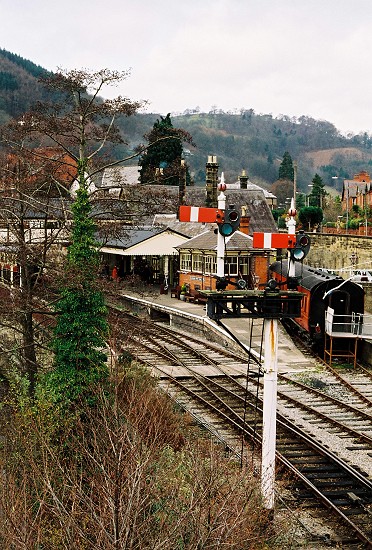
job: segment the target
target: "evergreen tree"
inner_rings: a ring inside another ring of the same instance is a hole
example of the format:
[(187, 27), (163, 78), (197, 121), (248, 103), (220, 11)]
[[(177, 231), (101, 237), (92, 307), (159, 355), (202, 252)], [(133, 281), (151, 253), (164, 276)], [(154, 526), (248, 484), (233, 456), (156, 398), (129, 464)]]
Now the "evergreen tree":
[(49, 390), (53, 401), (69, 403), (83, 397), (87, 397), (95, 384), (108, 376), (105, 351), (108, 328), (104, 298), (97, 285), (96, 276), (99, 266), (99, 256), (96, 243), (94, 239), (95, 225), (91, 217), (91, 210), (85, 177), (85, 163), (83, 159), (78, 168), (80, 183), (76, 199), (72, 207), (73, 217), (72, 242), (69, 248), (64, 283), (56, 310), (58, 315), (52, 347), (55, 354), (54, 369), (48, 377)]
[(292, 181), (294, 181), (294, 173), (293, 162), (289, 152), (285, 152), (283, 156), (283, 159), (279, 167), (279, 179), (286, 179)]
[(323, 218), (323, 212), (321, 208), (312, 206), (311, 206), (300, 209), (298, 216), (300, 221), (302, 225), (305, 230), (311, 230), (314, 226), (318, 226), (322, 222)]
[(311, 192), (309, 196), (309, 206), (320, 207), (318, 208), (323, 208), (323, 199), (326, 195), (325, 187), (322, 178), (316, 173), (312, 180), (312, 184), (313, 184)]
[[(155, 122), (151, 131), (143, 137), (148, 141), (149, 146), (139, 159), (140, 171), (140, 180), (142, 184), (146, 184), (159, 183), (167, 185), (179, 185), (180, 165), (183, 151), (182, 142), (192, 143), (192, 138), (188, 133), (180, 129), (174, 129), (169, 112), (166, 117), (161, 117)], [(190, 173), (186, 165), (186, 179), (188, 186), (190, 183)]]

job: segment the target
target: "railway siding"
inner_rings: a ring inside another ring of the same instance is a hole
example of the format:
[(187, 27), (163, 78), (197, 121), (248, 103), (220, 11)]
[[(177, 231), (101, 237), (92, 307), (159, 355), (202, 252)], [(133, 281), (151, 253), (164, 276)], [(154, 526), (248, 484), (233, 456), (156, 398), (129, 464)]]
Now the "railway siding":
[[(332, 373), (310, 357), (301, 356), (301, 352), (296, 349), (296, 364), (288, 364), (288, 355), (292, 352), (293, 344), (285, 344), (280, 340), (284, 354), (279, 361), (278, 412), (285, 424), (288, 420), (302, 430), (309, 439), (332, 451), (335, 459), (357, 474), (360, 480), (365, 480), (367, 489), (359, 488), (348, 478), (346, 492), (344, 485), (345, 474), (338, 473), (338, 469), (326, 459), (318, 458), (298, 443), (292, 443), (285, 431), (278, 438), (278, 451), (283, 452), (283, 463), (290, 462), (311, 480), (311, 484), (323, 493), (331, 502), (330, 506), (341, 509), (354, 521), (371, 536), (372, 471), (371, 467), (372, 445), (372, 414), (368, 395), (369, 383), (359, 383), (356, 393), (350, 394), (348, 385), (343, 385)], [(175, 333), (168, 325), (174, 325), (172, 317), (163, 317), (164, 323), (151, 324), (149, 329), (143, 321), (138, 320), (139, 330), (133, 330), (130, 338), (125, 334), (126, 348), (140, 361), (152, 368), (153, 372), (162, 378), (162, 387), (204, 423), (208, 423), (213, 434), (235, 450), (239, 445), (238, 437), (227, 426), (229, 418), (242, 428), (243, 404), (247, 381), (251, 404), (260, 397), (262, 391), (259, 366), (256, 361), (248, 361), (242, 349), (225, 343), (225, 338), (218, 337), (219, 345), (213, 342), (214, 338), (197, 329), (200, 322), (195, 316), (201, 318), (204, 327), (206, 320), (202, 310), (199, 315), (191, 313), (194, 330), (188, 329)], [(317, 507), (313, 488), (306, 491), (299, 488), (296, 501)], [(256, 420), (249, 419), (247, 425), (255, 425), (258, 436), (262, 427), (259, 414)], [(240, 327), (242, 339), (246, 338), (249, 331)], [(177, 313), (165, 311), (166, 315), (177, 317)], [(181, 317), (189, 317), (184, 310)], [(300, 379), (306, 384), (297, 384)], [(151, 309), (145, 314), (151, 316)]]

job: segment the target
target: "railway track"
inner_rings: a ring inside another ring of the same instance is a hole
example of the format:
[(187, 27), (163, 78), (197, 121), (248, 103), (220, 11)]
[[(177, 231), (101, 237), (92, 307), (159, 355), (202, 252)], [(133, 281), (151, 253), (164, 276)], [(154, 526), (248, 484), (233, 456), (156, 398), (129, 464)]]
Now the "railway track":
[(362, 402), (369, 407), (372, 407), (372, 371), (358, 363), (356, 368), (351, 366), (349, 367), (336, 368), (332, 366), (308, 347), (304, 342), (292, 329), (290, 323), (285, 323), (284, 325), (288, 333), (294, 342), (297, 348), (301, 350), (304, 355), (312, 357), (332, 376), (344, 387), (348, 390), (348, 398), (351, 403), (353, 399), (355, 406), (360, 406)]
[[(260, 365), (254, 360), (247, 375), (242, 377), (242, 371), (247, 370), (247, 358), (208, 342), (201, 342), (191, 335), (179, 334), (166, 327), (161, 327), (132, 318), (124, 340), (125, 350), (139, 361), (152, 369), (160, 378), (163, 389), (199, 419), (208, 424), (212, 432), (238, 454), (242, 436), (257, 448), (260, 444), (262, 435), (262, 426)], [(324, 432), (335, 431), (338, 437), (349, 440), (350, 446), (367, 453), (372, 451), (372, 416), (364, 409), (368, 409), (364, 401), (358, 401), (359, 407), (344, 402), (282, 375), (279, 382), (279, 403), (277, 451), (278, 462), (291, 472), (295, 481), (292, 488), (299, 500), (309, 506), (317, 506), (319, 502), (336, 513), (351, 530), (350, 544), (357, 538), (372, 547), (372, 482), (359, 466), (351, 466), (293, 423), (283, 411), (294, 409), (301, 412), (302, 423), (316, 423)]]

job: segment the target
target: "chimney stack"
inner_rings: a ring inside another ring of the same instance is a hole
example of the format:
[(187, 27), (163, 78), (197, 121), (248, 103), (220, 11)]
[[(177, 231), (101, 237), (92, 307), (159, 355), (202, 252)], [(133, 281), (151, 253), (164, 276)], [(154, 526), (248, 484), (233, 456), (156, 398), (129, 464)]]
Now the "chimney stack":
[(248, 175), (247, 177), (246, 172), (243, 168), (241, 175), (239, 176), (240, 186), (241, 189), (247, 189)]
[(179, 195), (178, 200), (179, 206), (185, 205), (184, 204), (185, 200), (186, 188), (186, 167), (184, 159), (181, 159), (180, 169), (179, 174)]
[(213, 155), (208, 155), (208, 160), (206, 166), (206, 207), (212, 207), (217, 208), (217, 198), (218, 176), (218, 170), (219, 166), (217, 162), (217, 156)]
[(243, 233), (249, 236), (249, 232), (250, 216), (247, 216), (247, 208), (246, 206), (242, 206), (241, 211), (240, 225), (239, 230)]

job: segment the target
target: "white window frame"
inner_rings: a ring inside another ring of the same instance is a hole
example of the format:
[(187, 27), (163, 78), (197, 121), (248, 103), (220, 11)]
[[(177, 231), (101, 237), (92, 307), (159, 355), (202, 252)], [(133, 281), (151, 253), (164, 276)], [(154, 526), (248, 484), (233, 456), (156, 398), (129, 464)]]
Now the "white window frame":
[(234, 276), (238, 276), (239, 270), (239, 265), (238, 256), (227, 256), (225, 259), (225, 264), (224, 268), (225, 272), (225, 275)]
[(204, 262), (205, 270), (205, 274), (209, 274), (212, 275), (217, 273), (217, 257), (214, 255), (209, 255), (209, 254), (205, 256)]
[(249, 274), (249, 269), (250, 265), (249, 258), (248, 256), (240, 256), (239, 259), (239, 270), (242, 276), (248, 276)]
[(203, 255), (199, 253), (195, 253), (193, 254), (192, 255), (192, 271), (202, 273), (203, 271)]
[(181, 252), (180, 259), (180, 269), (183, 271), (191, 271), (191, 253)]

